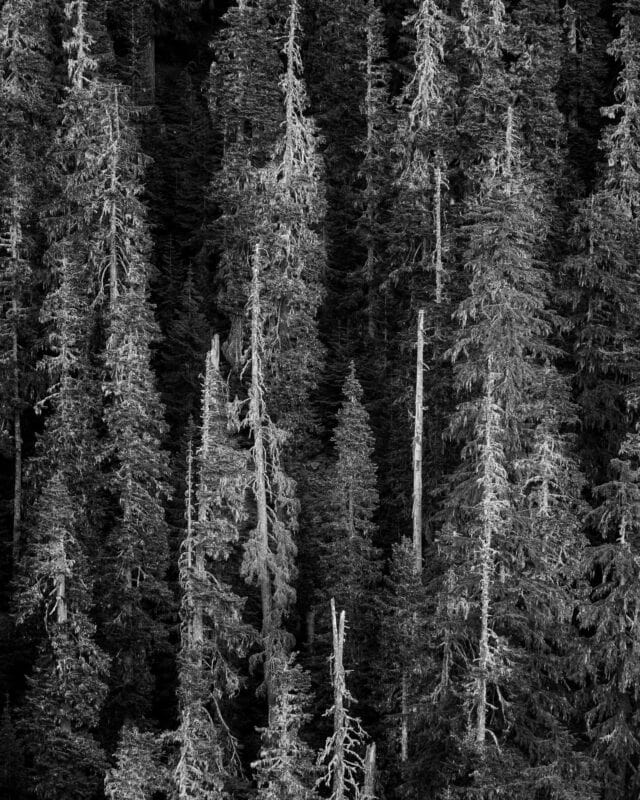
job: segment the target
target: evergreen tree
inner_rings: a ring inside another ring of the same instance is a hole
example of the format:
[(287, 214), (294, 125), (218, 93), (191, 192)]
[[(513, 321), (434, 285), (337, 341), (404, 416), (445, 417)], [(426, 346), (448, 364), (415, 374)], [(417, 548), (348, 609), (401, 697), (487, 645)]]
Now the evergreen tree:
[(163, 761), (162, 738), (152, 733), (141, 732), (134, 726), (125, 725), (122, 729), (118, 748), (115, 754), (116, 765), (107, 771), (105, 782), (105, 791), (109, 800), (150, 800), (159, 792), (169, 793), (170, 789), (170, 773)]
[(36, 504), (22, 563), (19, 589), (16, 600), (19, 624), (33, 617), (45, 627), (45, 634), (32, 675), (28, 679), (28, 688), (19, 726), (31, 766), (28, 771), (31, 787), (36, 797), (51, 800), (92, 796), (100, 784), (105, 766), (105, 755), (92, 733), (98, 726), (101, 708), (107, 694), (108, 658), (94, 643), (95, 627), (89, 617), (92, 583), (78, 533), (82, 531), (79, 515), (67, 486), (67, 476), (59, 467), (45, 483)]
[(233, 446), (229, 431), (229, 413), (226, 387), (220, 372), (219, 341), (216, 337), (207, 358), (202, 401), (202, 438), (198, 453), (197, 518), (193, 518), (193, 460), (189, 448), (187, 488), (187, 534), (182, 546), (180, 577), (182, 587), (180, 673), (180, 726), (177, 736), (180, 747), (180, 758), (174, 775), (179, 798), (217, 797), (224, 794), (229, 781), (237, 771), (236, 743), (222, 715), (227, 702), (239, 691), (241, 681), (236, 659), (244, 654), (255, 633), (242, 622), (241, 614), (244, 601), (236, 595), (224, 577), (225, 563), (230, 557), (239, 538), (238, 528), (245, 518), (244, 497), (246, 490), (246, 457)]
[[(461, 402), (451, 427), (463, 440), (462, 463), (452, 483), (448, 503), (452, 528), (440, 538), (440, 551), (449, 565), (438, 588), (438, 605), (443, 615), (431, 648), (437, 654), (435, 674), (441, 674), (442, 659), (450, 653), (446, 701), (458, 706), (458, 721), (451, 713), (448, 722), (459, 742), (454, 773), (469, 759), (461, 774), (472, 772), (477, 793), (507, 785), (515, 796), (556, 784), (568, 792), (565, 778), (580, 760), (579, 748), (561, 726), (565, 723), (561, 682), (556, 671), (528, 673), (540, 645), (560, 619), (569, 633), (571, 596), (558, 591), (552, 565), (558, 553), (548, 546), (550, 535), (537, 521), (523, 528), (514, 494), (518, 481), (513, 470), (529, 449), (537, 426), (545, 424), (544, 401), (557, 381), (554, 370), (544, 365), (555, 357), (549, 338), (556, 320), (547, 305), (548, 277), (536, 258), (538, 238), (544, 231), (535, 184), (527, 175), (514, 124), (513, 110), (508, 107), (506, 139), (480, 169), (479, 193), (468, 202), (466, 259), (471, 276), (468, 299), (459, 305), (460, 334), (451, 354), (456, 361), (464, 354), (455, 371), (459, 392), (477, 391), (477, 397)], [(537, 709), (522, 708), (521, 696), (529, 691), (533, 677), (542, 684), (549, 715), (536, 717)], [(491, 17), (484, 30), (483, 58), (491, 58), (502, 22)], [(560, 535), (562, 503), (558, 503), (551, 527), (555, 535)], [(566, 570), (575, 575), (576, 543), (568, 551)], [(547, 586), (544, 604), (540, 602), (539, 584)], [(588, 772), (584, 772), (585, 784), (579, 791), (589, 791)], [(533, 640), (524, 634), (528, 627), (537, 633)], [(442, 635), (448, 643), (446, 651), (441, 650)], [(509, 747), (501, 756), (495, 747)], [(569, 529), (577, 536), (576, 522)]]
[(333, 435), (336, 463), (330, 468), (325, 492), (327, 521), (323, 527), (324, 551), (322, 562), (322, 582), (318, 593), (321, 613), (333, 597), (355, 623), (351, 642), (347, 652), (349, 662), (360, 668), (368, 657), (364, 648), (375, 624), (371, 602), (379, 573), (378, 556), (373, 540), (376, 528), (373, 518), (377, 511), (378, 495), (376, 484), (376, 467), (373, 461), (374, 442), (369, 423), (368, 413), (362, 403), (362, 389), (356, 377), (355, 365), (352, 360), (343, 387), (344, 399), (337, 416), (337, 424)]
[(310, 717), (307, 709), (310, 701), (309, 676), (294, 662), (295, 654), (287, 656), (281, 653), (273, 657), (271, 666), (274, 677), (273, 689), (275, 697), (268, 728), (261, 729), (262, 743), (259, 759), (252, 764), (258, 789), (257, 796), (263, 800), (309, 800), (315, 797), (313, 779), (316, 772), (310, 747), (301, 739), (300, 730)]
[(105, 597), (105, 636), (111, 650), (116, 654), (113, 670), (114, 691), (111, 702), (117, 716), (138, 720), (148, 714), (151, 691), (150, 661), (167, 635), (159, 615), (168, 599), (164, 578), (168, 556), (167, 527), (161, 498), (167, 494), (167, 459), (160, 445), (167, 431), (151, 365), (151, 344), (159, 336), (148, 297), (149, 245), (144, 209), (139, 197), (142, 190), (141, 160), (137, 141), (132, 129), (125, 90), (113, 85), (106, 108), (108, 148), (105, 154), (108, 180), (108, 200), (95, 235), (96, 249), (95, 256), (108, 287), (109, 299), (107, 339), (104, 356), (106, 376), (103, 386), (105, 428), (104, 457), (108, 466), (107, 489), (117, 510), (106, 542)]
[(242, 572), (247, 581), (258, 583), (261, 599), (261, 643), (265, 674), (265, 683), (270, 710), (275, 699), (271, 660), (289, 645), (289, 636), (282, 626), (295, 601), (294, 581), (296, 576), (295, 560), (297, 549), (293, 538), (297, 527), (298, 502), (295, 496), (295, 483), (283, 470), (281, 451), (286, 437), (285, 432), (274, 424), (268, 412), (265, 399), (264, 362), (265, 340), (261, 289), (263, 269), (262, 252), (258, 242), (253, 259), (251, 291), (248, 309), (251, 327), (251, 379), (245, 425), (249, 430), (253, 443), (251, 451), (252, 471), (250, 486), (256, 507), (255, 526), (245, 544)]

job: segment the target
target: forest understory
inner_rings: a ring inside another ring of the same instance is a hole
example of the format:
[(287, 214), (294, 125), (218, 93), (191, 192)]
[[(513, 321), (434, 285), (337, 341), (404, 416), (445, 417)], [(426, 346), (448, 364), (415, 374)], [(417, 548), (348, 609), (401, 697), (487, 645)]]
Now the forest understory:
[(0, 0), (0, 799), (17, 800), (637, 800), (640, 782), (640, 1), (626, 0)]

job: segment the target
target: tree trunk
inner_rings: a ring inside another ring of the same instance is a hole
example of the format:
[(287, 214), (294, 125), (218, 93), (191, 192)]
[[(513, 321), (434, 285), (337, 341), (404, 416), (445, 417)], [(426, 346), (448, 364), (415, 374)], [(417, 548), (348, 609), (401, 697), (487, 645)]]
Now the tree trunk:
[(363, 791), (361, 796), (362, 800), (374, 800), (375, 796), (376, 762), (376, 745), (373, 741), (367, 748), (365, 758), (365, 770)]
[(435, 241), (435, 252), (434, 256), (435, 264), (435, 300), (438, 305), (441, 305), (443, 300), (443, 284), (444, 282), (442, 252), (442, 185), (443, 181), (442, 174), (442, 169), (439, 160), (437, 161), (434, 172), (435, 185), (434, 194), (434, 211)]
[(345, 796), (345, 736), (347, 728), (344, 704), (346, 683), (343, 660), (345, 629), (345, 613), (342, 609), (338, 620), (336, 613), (335, 600), (331, 598), (331, 608), (333, 643), (333, 678), (334, 700), (334, 723), (335, 747), (333, 756), (335, 765), (333, 774), (332, 795), (332, 800), (344, 800)]
[(408, 727), (409, 710), (408, 707), (408, 679), (405, 669), (401, 679), (401, 762), (406, 763), (408, 759), (408, 748), (409, 744)]
[(477, 713), (475, 739), (478, 751), (483, 755), (486, 741), (487, 695), (490, 660), (489, 629), (491, 584), (494, 566), (493, 539), (499, 519), (498, 498), (495, 483), (496, 466), (493, 454), (496, 446), (494, 435), (497, 425), (496, 413), (493, 394), (494, 385), (493, 360), (490, 355), (487, 368), (488, 375), (484, 401), (485, 407), (485, 425), (482, 472), (483, 488), (480, 549), (480, 626), (476, 707)]
[(425, 311), (421, 309), (418, 315), (416, 376), (414, 433), (413, 448), (413, 507), (412, 512), (414, 564), (416, 572), (420, 573), (422, 569), (422, 464), (423, 438), (424, 368), (424, 323)]
[(109, 120), (109, 136), (112, 149), (110, 156), (110, 187), (111, 199), (110, 206), (109, 275), (109, 295), (111, 315), (115, 314), (119, 292), (118, 281), (118, 249), (117, 212), (118, 158), (120, 133), (119, 126), (119, 114), (118, 91), (114, 86), (114, 115)]

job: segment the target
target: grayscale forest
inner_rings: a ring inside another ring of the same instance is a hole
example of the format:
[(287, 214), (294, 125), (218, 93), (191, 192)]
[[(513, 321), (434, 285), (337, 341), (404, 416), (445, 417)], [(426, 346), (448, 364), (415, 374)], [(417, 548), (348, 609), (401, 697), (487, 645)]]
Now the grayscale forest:
[(636, 800), (640, 795), (640, 0), (0, 0), (0, 799), (5, 800)]

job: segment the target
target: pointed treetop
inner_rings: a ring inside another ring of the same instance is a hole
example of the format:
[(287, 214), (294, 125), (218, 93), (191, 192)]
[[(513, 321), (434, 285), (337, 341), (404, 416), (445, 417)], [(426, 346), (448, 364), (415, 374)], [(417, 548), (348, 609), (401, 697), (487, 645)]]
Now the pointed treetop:
[(363, 391), (361, 385), (356, 376), (356, 369), (354, 361), (352, 359), (349, 365), (349, 371), (343, 385), (342, 392), (349, 402), (352, 403), (361, 402), (363, 395)]

